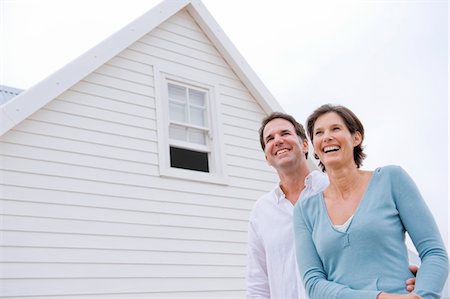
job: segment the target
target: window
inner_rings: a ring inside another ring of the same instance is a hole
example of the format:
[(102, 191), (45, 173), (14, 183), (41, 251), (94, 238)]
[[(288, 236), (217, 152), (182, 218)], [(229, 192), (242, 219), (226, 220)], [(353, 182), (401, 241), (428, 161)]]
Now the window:
[(206, 102), (207, 91), (197, 89), (173, 83), (168, 83), (169, 121), (170, 166), (177, 168), (188, 169), (198, 171), (209, 172), (208, 160), (208, 156), (211, 151), (209, 141), (209, 128)]
[(157, 115), (160, 171), (161, 175), (222, 184), (226, 184), (226, 175), (224, 169), (223, 145), (220, 130), (220, 124), (216, 106), (217, 99), (216, 92), (217, 88), (215, 84), (209, 84), (192, 80), (192, 74), (189, 74), (190, 80), (181, 77), (167, 74), (161, 72), (156, 74), (161, 80), (160, 90), (156, 92), (157, 100)]

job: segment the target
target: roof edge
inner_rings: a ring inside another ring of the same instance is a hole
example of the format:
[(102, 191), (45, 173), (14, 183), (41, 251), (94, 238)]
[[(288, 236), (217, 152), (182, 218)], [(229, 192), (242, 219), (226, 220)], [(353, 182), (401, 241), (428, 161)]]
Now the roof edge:
[(139, 17), (86, 52), (46, 78), (25, 91), (0, 107), (0, 115), (3, 115), (0, 127), (0, 137), (9, 130), (75, 84), (137, 40), (156, 27), (190, 3), (190, 0), (169, 0), (161, 2), (146, 13)]

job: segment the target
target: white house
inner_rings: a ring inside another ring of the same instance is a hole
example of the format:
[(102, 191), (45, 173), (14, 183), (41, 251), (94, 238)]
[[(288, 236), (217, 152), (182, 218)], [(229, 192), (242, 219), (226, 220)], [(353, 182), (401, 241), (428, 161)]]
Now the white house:
[(259, 196), (273, 187), (277, 180), (276, 174), (267, 165), (259, 145), (258, 130), (261, 119), (270, 112), (282, 109), (238, 52), (199, 0), (167, 0), (41, 82), (0, 105), (0, 186), (1, 232), (0, 298), (243, 298), (245, 293), (245, 266), (247, 219), (252, 205)]

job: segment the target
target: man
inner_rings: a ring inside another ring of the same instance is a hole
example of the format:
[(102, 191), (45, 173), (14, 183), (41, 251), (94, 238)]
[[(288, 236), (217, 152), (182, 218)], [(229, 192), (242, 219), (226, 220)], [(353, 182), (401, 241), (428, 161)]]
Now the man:
[[(308, 143), (304, 128), (291, 115), (275, 112), (263, 119), (259, 132), (261, 145), (268, 163), (277, 171), (280, 181), (274, 190), (262, 196), (255, 204), (252, 210), (249, 223), (248, 238), (247, 289), (247, 298), (298, 299), (307, 299), (297, 266), (294, 244), (293, 222), (292, 220), (294, 204), (301, 198), (310, 196), (324, 190), (329, 183), (327, 176), (316, 170), (311, 172), (308, 165)], [(407, 281), (407, 289), (412, 290), (415, 283), (414, 279)], [(412, 268), (414, 274), (417, 268)]]

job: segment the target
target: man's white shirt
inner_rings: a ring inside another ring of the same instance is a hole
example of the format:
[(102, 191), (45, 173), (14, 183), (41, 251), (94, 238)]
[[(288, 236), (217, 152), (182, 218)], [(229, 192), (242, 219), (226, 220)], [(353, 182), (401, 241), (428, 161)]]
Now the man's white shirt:
[[(293, 205), (285, 196), (278, 184), (276, 188), (258, 199), (251, 212), (248, 231), (248, 246), (247, 269), (247, 298), (298, 299), (307, 299), (306, 295), (297, 266), (294, 243), (293, 220)], [(305, 198), (323, 191), (329, 184), (328, 177), (320, 171), (312, 171), (305, 179), (305, 187), (299, 198)]]

